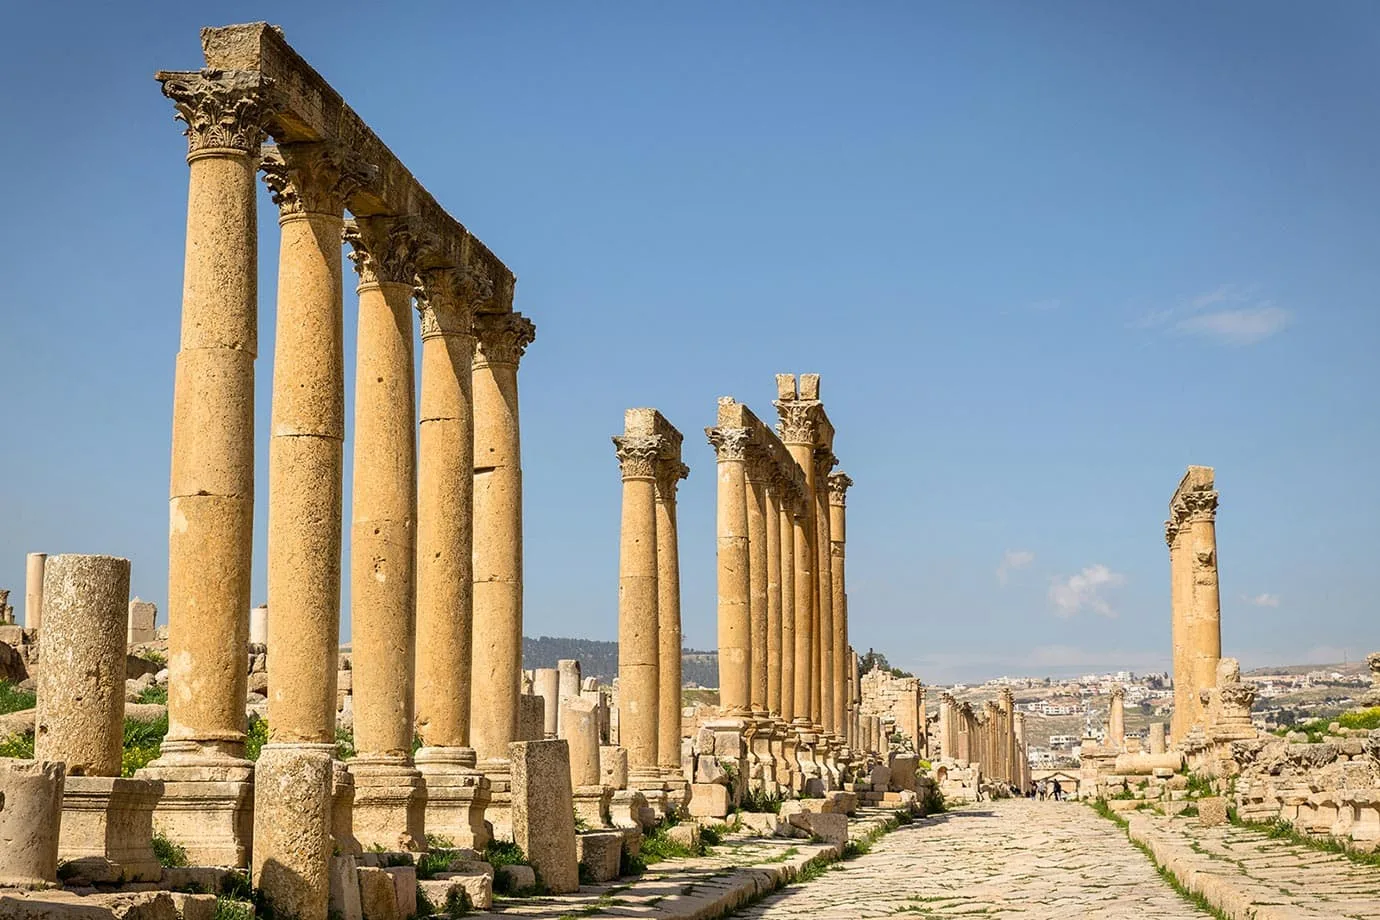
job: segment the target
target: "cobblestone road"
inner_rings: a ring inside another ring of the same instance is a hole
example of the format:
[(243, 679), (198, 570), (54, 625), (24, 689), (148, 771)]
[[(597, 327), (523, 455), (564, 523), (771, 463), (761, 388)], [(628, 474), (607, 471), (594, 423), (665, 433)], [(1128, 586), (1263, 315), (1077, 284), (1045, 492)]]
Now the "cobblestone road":
[(1159, 876), (1148, 857), (1131, 844), (1122, 829), (1082, 804), (1010, 800), (971, 806), (902, 828), (877, 841), (870, 853), (838, 865), (808, 884), (792, 886), (733, 916), (765, 920), (900, 917), (1019, 916), (1033, 920), (1068, 918), (1162, 920), (1209, 917), (1186, 901)]

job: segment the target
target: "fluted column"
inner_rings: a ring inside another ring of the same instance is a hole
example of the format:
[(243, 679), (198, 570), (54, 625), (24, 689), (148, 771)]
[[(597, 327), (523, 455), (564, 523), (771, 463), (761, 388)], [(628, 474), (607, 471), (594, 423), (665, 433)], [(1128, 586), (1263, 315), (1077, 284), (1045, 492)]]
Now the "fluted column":
[[(189, 185), (181, 333), (173, 396), (169, 550), (169, 729), (159, 756), (139, 776), (165, 782), (159, 810), (159, 825), (197, 864), (248, 867), (250, 841), (246, 829), (251, 808), (253, 765), (244, 758), (246, 673), (254, 501), (254, 363), (257, 353), (258, 302), (256, 176), (268, 107), (264, 82), (258, 73), (228, 71), (217, 73), (159, 73), (164, 93), (175, 102), (178, 118), (187, 124)], [(28, 612), (31, 629), (39, 624), (39, 599)]]
[(769, 630), (768, 607), (768, 547), (766, 535), (767, 508), (765, 495), (767, 474), (764, 455), (760, 447), (755, 446), (749, 454), (745, 471), (745, 501), (747, 512), (749, 571), (749, 604), (751, 659), (750, 680), (750, 702), (753, 713), (766, 715), (768, 698), (768, 636)]
[(350, 569), (355, 758), (350, 765), (355, 781), (353, 831), (363, 847), (424, 849), (424, 786), (412, 760), (416, 634), (415, 605), (416, 467), (412, 300), (417, 242), (404, 220), (372, 218), (346, 228), (358, 279), (359, 310), (356, 360)]
[(656, 547), (657, 579), (659, 705), (657, 759), (663, 775), (681, 777), (682, 642), (678, 537), (676, 494), (678, 481), (688, 476), (689, 468), (677, 460), (658, 460), (656, 475)]
[(836, 733), (846, 738), (847, 734), (849, 698), (847, 657), (848, 641), (847, 612), (847, 598), (845, 584), (845, 506), (847, 489), (854, 483), (846, 473), (840, 471), (828, 474), (827, 483), (830, 523), (830, 551), (833, 628), (831, 633), (833, 672), (832, 676), (833, 710), (833, 722)]
[(718, 481), (717, 520), (718, 642), (719, 646), (720, 706), (726, 715), (743, 716), (750, 711), (751, 675), (751, 643), (749, 554), (746, 466), (751, 434), (747, 428), (708, 428), (705, 433), (716, 452)]
[(517, 373), (519, 360), (536, 335), (533, 323), (519, 313), (481, 315), (475, 322), (477, 345), (473, 366), (474, 441), (473, 498), (473, 620), (471, 740), (486, 773), (500, 777), (507, 772), (508, 745), (516, 739), (521, 670), (522, 602), (522, 505)]
[(471, 744), (473, 601), (473, 517), (475, 420), (472, 390), (472, 370), (475, 352), (474, 309), (483, 301), (484, 289), (459, 268), (422, 269), (415, 294), (421, 315), (421, 375), (418, 441), (416, 613), (416, 723), (422, 746), (414, 758), (426, 781), (426, 825), (428, 832), (453, 840), (457, 846), (483, 848), (489, 837), (483, 821), (490, 796), (489, 781), (476, 771), (477, 754)]
[(625, 435), (613, 438), (622, 475), (623, 491), (619, 563), (619, 705), (620, 745), (627, 749), (630, 779), (637, 786), (638, 780), (660, 782), (657, 760), (659, 700), (658, 578), (655, 485), (656, 464), (663, 445), (660, 435)]

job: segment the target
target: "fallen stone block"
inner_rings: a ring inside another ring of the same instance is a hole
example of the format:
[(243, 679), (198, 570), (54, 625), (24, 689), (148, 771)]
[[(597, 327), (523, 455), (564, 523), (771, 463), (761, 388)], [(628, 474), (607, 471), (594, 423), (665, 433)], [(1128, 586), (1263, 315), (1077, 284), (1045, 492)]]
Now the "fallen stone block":
[(358, 866), (354, 856), (333, 856), (330, 865), (328, 908), (333, 916), (338, 916), (339, 920), (362, 920), (361, 888), (358, 876)]
[(495, 871), (489, 863), (477, 861), (452, 863), (450, 871), (438, 874), (437, 880), (458, 883), (465, 891), (472, 906), (477, 909), (487, 909), (492, 906)]
[(693, 850), (698, 850), (701, 836), (699, 825), (694, 823), (675, 824), (666, 830), (666, 837), (675, 843)]
[(528, 891), (536, 887), (536, 874), (531, 866), (514, 864), (496, 867), (495, 881), (497, 890), (506, 894), (513, 894)]
[(408, 918), (415, 916), (417, 912), (417, 879), (415, 866), (393, 866), (384, 870), (390, 877), (394, 887), (397, 909), (401, 917)]
[(726, 785), (715, 784), (693, 783), (691, 787), (691, 796), (688, 808), (689, 814), (694, 817), (726, 818), (730, 810), (729, 789)]
[(812, 813), (806, 813), (805, 817), (808, 824), (808, 829), (813, 836), (828, 844), (841, 847), (848, 842), (848, 820), (846, 815), (838, 814)]
[(360, 866), (357, 871), (363, 920), (407, 920), (400, 913), (393, 879), (385, 869), (369, 866)]
[(576, 850), (579, 866), (583, 868), (587, 877), (594, 882), (605, 882), (619, 877), (623, 851), (623, 833), (617, 829), (609, 831), (595, 831), (578, 834), (576, 838)]
[(1228, 821), (1227, 804), (1225, 797), (1206, 797), (1198, 800), (1197, 806), (1200, 825), (1206, 827), (1225, 825)]
[(513, 742), (509, 747), (512, 766), (512, 814), (514, 842), (518, 844), (539, 874), (546, 889), (554, 895), (578, 891), (579, 883), (569, 752), (567, 742), (563, 740)]
[[(215, 920), (216, 914), (217, 897), (213, 894), (169, 892), (177, 914), (182, 920)], [(354, 920), (359, 920), (357, 914)]]

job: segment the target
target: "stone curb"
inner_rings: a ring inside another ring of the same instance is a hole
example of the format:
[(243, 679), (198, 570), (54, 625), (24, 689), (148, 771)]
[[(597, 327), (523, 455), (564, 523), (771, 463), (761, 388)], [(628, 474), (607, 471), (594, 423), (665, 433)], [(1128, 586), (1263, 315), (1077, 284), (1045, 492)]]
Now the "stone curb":
[[(618, 897), (628, 903), (600, 907), (592, 916), (635, 916), (667, 920), (716, 920), (752, 903), (794, 881), (809, 864), (818, 861), (828, 864), (838, 861), (844, 848), (837, 845), (803, 843), (792, 840), (782, 840), (798, 849), (799, 853), (778, 863), (750, 865), (722, 870), (726, 874), (707, 880), (695, 879), (692, 894), (665, 894), (667, 887), (678, 887), (675, 862), (664, 864), (666, 868), (652, 877), (634, 881), (630, 887), (618, 891)], [(887, 833), (900, 825), (890, 811), (849, 822), (849, 841), (857, 843), (881, 829)], [(584, 907), (573, 900), (550, 901), (552, 917), (583, 913)], [(533, 917), (519, 902), (514, 902), (512, 914), (499, 907), (492, 912), (469, 915), (477, 918), (513, 916)], [(589, 891), (595, 895), (610, 890), (614, 886), (599, 886)], [(685, 866), (696, 874), (704, 872), (704, 866)]]
[(1232, 920), (1333, 920), (1335, 914), (1271, 902), (1279, 893), (1262, 889), (1240, 874), (1221, 872), (1220, 862), (1195, 851), (1181, 839), (1156, 829), (1147, 817), (1139, 816), (1130, 818), (1127, 828), (1130, 839), (1147, 847), (1156, 863), (1171, 874), (1188, 890), (1202, 897)]

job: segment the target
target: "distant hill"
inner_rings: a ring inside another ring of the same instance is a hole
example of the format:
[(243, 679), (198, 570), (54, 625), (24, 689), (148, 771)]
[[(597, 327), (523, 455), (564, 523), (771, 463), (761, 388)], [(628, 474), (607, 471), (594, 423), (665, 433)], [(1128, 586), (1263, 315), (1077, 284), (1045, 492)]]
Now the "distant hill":
[(1336, 672), (1347, 674), (1364, 672), (1368, 670), (1365, 660), (1354, 662), (1323, 664), (1310, 664), (1274, 666), (1257, 668), (1242, 672), (1248, 676), (1274, 676), (1299, 675), (1317, 672)]
[[(582, 677), (597, 677), (601, 683), (610, 683), (618, 672), (618, 642), (570, 638), (541, 636), (536, 638), (523, 637), (523, 669), (555, 668), (559, 659), (576, 659), (580, 661)], [(685, 649), (682, 656), (682, 683), (687, 686), (718, 687), (717, 652)]]

